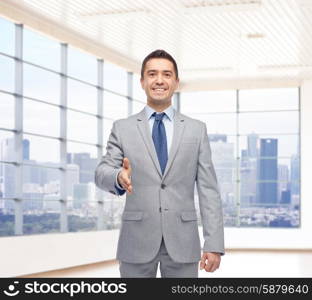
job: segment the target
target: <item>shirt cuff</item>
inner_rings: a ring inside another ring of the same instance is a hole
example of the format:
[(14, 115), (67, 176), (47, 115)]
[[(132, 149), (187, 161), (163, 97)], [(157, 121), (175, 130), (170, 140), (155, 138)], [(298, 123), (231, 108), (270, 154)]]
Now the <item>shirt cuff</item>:
[(118, 176), (120, 172), (118, 172), (115, 179), (115, 186), (119, 189), (124, 191), (125, 189), (119, 185), (118, 180)]

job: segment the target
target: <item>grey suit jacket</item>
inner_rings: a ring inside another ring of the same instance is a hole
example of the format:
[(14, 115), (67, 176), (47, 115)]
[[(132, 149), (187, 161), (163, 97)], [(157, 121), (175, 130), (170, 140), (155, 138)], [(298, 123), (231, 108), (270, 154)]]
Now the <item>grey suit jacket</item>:
[(224, 240), (222, 206), (216, 175), (211, 159), (211, 152), (205, 123), (188, 117), (175, 111), (173, 139), (164, 175), (162, 175), (144, 109), (140, 113), (133, 115), (128, 118), (115, 121), (107, 144), (106, 153), (97, 167), (95, 173), (95, 181), (97, 186), (106, 191), (116, 194), (115, 181), (117, 173), (121, 170), (123, 157), (129, 158), (132, 169), (131, 177), (133, 190), (132, 194), (127, 193), (118, 243), (117, 258), (122, 261), (134, 263), (142, 263), (150, 261), (155, 257), (159, 249), (162, 237), (163, 237), (169, 254), (174, 261), (184, 263), (196, 262), (200, 259), (201, 251), (196, 212), (194, 202), (194, 189), (196, 181), (198, 192), (204, 239), (203, 251), (224, 253)]

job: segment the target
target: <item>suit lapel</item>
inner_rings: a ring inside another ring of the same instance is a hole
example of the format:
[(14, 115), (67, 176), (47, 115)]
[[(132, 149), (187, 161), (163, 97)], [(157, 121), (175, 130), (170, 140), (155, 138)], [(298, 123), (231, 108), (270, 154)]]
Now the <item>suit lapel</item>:
[(165, 178), (173, 162), (180, 144), (182, 137), (184, 129), (184, 119), (179, 112), (175, 111), (174, 118), (173, 123), (174, 121), (174, 126), (172, 142), (171, 148), (168, 157), (168, 159), (164, 174), (162, 175), (157, 155), (152, 138), (150, 130), (148, 121), (146, 116), (144, 108), (137, 116), (137, 126), (145, 144), (149, 154), (158, 172), (160, 177)]
[(152, 138), (150, 131), (149, 124), (146, 116), (144, 108), (138, 115), (137, 120), (137, 125), (140, 133), (144, 141), (145, 145), (152, 160), (160, 176), (161, 177), (163, 176), (162, 175), (157, 155)]
[(182, 138), (185, 125), (184, 119), (180, 113), (175, 110), (174, 119), (174, 126), (172, 142), (169, 154), (167, 163), (163, 177), (163, 179), (165, 178), (168, 173), (173, 162), (180, 144)]

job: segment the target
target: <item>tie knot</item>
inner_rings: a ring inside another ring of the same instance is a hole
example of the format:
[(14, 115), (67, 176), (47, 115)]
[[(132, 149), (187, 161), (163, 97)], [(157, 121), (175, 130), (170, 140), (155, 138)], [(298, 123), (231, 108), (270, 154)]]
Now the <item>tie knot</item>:
[(155, 112), (151, 115), (154, 116), (156, 121), (162, 121), (163, 117), (167, 114), (165, 112), (159, 113), (158, 114)]

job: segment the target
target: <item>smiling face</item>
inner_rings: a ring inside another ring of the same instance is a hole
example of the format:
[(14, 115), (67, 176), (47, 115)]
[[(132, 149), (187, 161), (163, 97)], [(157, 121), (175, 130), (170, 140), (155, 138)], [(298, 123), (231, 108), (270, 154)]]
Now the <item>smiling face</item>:
[(161, 58), (153, 58), (148, 60), (145, 66), (143, 79), (141, 77), (141, 85), (145, 92), (147, 96), (147, 101), (148, 105), (157, 110), (161, 111), (165, 109), (171, 105), (171, 99), (174, 92), (177, 89), (179, 81), (176, 77), (174, 69), (173, 63), (167, 59)]

